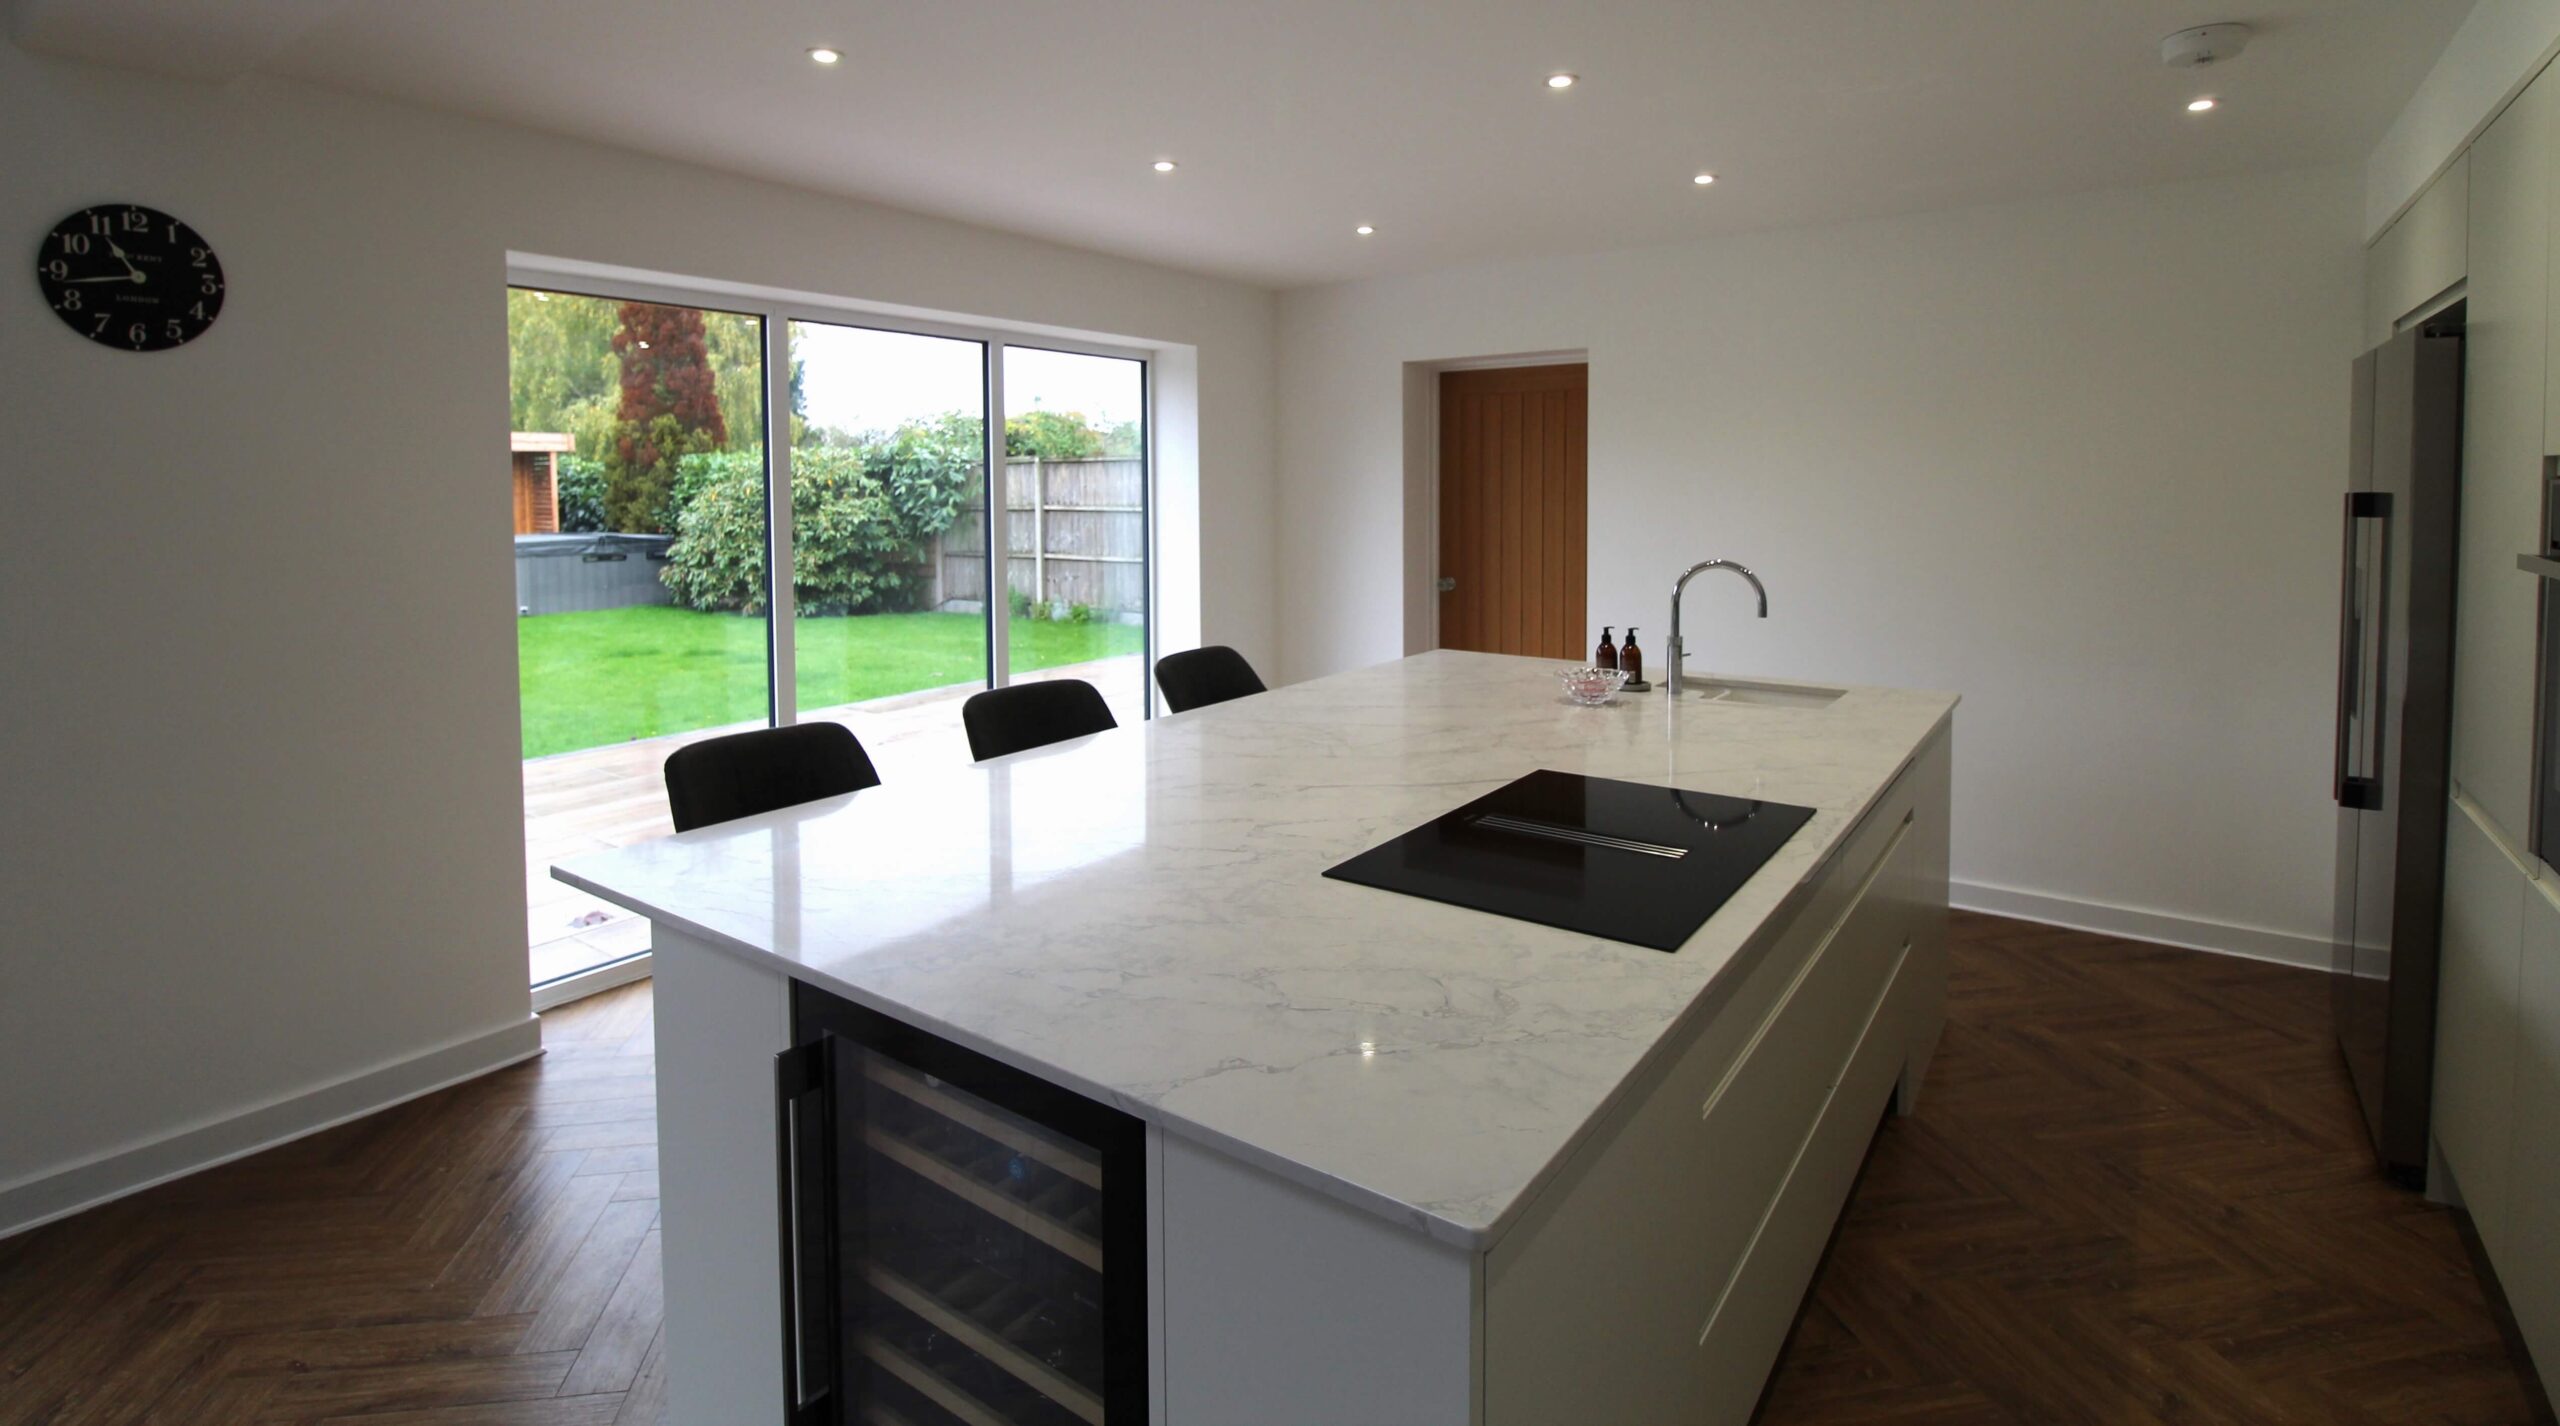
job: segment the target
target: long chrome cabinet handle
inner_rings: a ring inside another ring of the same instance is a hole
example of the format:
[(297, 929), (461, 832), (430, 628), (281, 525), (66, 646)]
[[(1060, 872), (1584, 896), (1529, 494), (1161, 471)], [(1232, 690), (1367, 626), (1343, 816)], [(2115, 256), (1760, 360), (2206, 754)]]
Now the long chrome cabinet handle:
[(833, 1236), (829, 1221), (832, 1154), (829, 1041), (825, 1036), (776, 1055), (776, 1141), (780, 1231), (785, 1417), (788, 1426), (838, 1426), (840, 1420), (833, 1299)]

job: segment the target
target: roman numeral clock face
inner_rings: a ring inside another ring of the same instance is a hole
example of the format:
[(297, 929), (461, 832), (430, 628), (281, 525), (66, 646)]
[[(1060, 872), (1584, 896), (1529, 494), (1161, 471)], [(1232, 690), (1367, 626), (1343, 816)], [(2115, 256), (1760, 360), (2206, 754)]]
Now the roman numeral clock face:
[(190, 227), (162, 212), (132, 204), (86, 208), (62, 220), (43, 240), (36, 263), (38, 283), (49, 306), (74, 332), (106, 346), (133, 351), (159, 351), (180, 346), (203, 334), (219, 314), (226, 289), (222, 269), (209, 244)]

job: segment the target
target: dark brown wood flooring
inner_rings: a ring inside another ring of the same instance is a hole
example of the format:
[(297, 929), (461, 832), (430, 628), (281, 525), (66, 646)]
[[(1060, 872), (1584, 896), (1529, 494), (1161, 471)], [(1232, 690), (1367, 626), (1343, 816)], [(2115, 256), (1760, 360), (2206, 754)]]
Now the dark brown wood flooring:
[(1763, 1426), (2084, 1422), (2120, 1426), (2249, 1423), (2523, 1426), (2535, 1419), (2450, 1214), (2377, 1176), (2329, 1033), (2325, 978), (2312, 972), (1958, 913), (1945, 1035), (1916, 1116), (1886, 1125), (1765, 1404)]
[(395, 1426), (656, 1426), (664, 1419), (651, 1004), (646, 981), (543, 1016), (543, 1058), (0, 1242), (0, 1424), (19, 1426), (60, 1423), (348, 1423)]
[[(1763, 1409), (1762, 1426), (2276, 1423), (2526, 1425), (2533, 1417), (2449, 1215), (2374, 1177), (2326, 1034), (2322, 982), (2312, 973), (1959, 914), (1947, 1034), (1917, 1118), (1887, 1124)], [(655, 1426), (663, 1419), (649, 998), (644, 983), (545, 1016), (546, 1058), (0, 1243), (0, 1423), (337, 1423), (341, 1426)]]

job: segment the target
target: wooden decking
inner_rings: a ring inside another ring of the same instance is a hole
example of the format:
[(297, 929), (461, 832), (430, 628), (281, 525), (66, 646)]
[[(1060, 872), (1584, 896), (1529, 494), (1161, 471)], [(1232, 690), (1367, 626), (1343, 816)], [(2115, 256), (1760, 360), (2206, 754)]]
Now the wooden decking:
[[(661, 769), (668, 754), (687, 743), (760, 725), (740, 724), (534, 759), (524, 764), (527, 911), (530, 978), (533, 984), (648, 949), (646, 921), (552, 879), (549, 867), (562, 859), (670, 834)], [(959, 706), (976, 687), (972, 685), (816, 710), (805, 718), (840, 722), (855, 730), (886, 781), (920, 776), (971, 761), (959, 720)], [(1096, 683), (1124, 726), (1141, 720), (1142, 658), (1123, 656), (1016, 675), (1017, 683), (1072, 676)]]
[[(2529, 1426), (2535, 1417), (2448, 1215), (2373, 1172), (2326, 1028), (2325, 985), (2314, 973), (1976, 916), (1957, 917), (1947, 1036), (1915, 1118), (1887, 1123), (1763, 1407), (1761, 1426), (2181, 1426), (2185, 1423), (2303, 1423), (2307, 1426)], [(545, 1058), (0, 1243), (0, 1419), (9, 1425), (656, 1426), (663, 1420), (650, 989), (643, 983), (544, 1016)]]

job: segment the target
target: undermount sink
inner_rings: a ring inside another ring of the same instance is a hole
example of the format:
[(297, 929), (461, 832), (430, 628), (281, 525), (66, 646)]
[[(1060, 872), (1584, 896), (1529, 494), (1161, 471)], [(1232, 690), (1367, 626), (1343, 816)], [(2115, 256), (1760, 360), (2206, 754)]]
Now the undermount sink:
[(1818, 708), (1827, 706), (1844, 696), (1845, 690), (1807, 685), (1761, 683), (1691, 678), (1683, 680), (1682, 700), (1688, 701), (1800, 708)]

